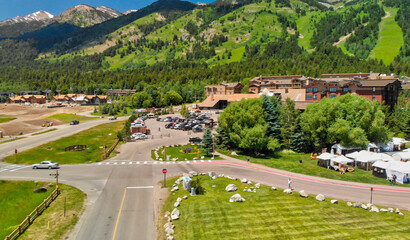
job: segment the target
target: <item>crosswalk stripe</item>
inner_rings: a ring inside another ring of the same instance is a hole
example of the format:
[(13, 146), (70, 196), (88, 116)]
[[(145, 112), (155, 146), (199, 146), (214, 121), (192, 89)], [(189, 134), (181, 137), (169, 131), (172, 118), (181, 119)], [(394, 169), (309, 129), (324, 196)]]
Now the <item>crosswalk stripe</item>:
[(129, 164), (133, 164), (134, 163), (130, 161)]
[(147, 161), (144, 161), (144, 164), (147, 164)]
[(208, 160), (208, 162), (212, 162), (212, 160)]
[(124, 165), (126, 163), (124, 162), (120, 163)]
[(15, 168), (9, 171), (12, 172), (23, 169), (31, 167), (32, 166), (23, 166), (21, 167)]
[(98, 165), (102, 165), (102, 163), (98, 163)]
[(137, 163), (136, 161), (136, 164), (140, 164), (139, 160)]
[(204, 160), (201, 160), (201, 162), (204, 162)]

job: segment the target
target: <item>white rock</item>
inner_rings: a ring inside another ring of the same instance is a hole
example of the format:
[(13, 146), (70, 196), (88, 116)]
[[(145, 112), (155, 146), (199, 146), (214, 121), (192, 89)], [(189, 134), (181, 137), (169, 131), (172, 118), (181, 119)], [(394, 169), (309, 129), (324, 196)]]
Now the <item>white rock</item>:
[(370, 208), (370, 212), (377, 212), (378, 214), (379, 210), (376, 206), (372, 205)]
[(361, 208), (361, 207), (363, 204), (359, 202), (355, 202), (353, 205), (353, 207), (360, 208)]
[(300, 197), (305, 198), (309, 197), (308, 196), (308, 194), (303, 190), (299, 191), (299, 193)]
[(284, 189), (284, 191), (283, 192), (287, 194), (292, 194), (292, 189)]
[(174, 207), (179, 207), (180, 206), (180, 202), (176, 201), (174, 204)]
[(338, 204), (338, 200), (331, 200), (330, 202), (333, 204)]
[(186, 195), (181, 198), (185, 200), (188, 199), (188, 195), (187, 197)]
[(382, 208), (381, 207), (380, 212), (389, 212), (389, 210), (384, 208)]
[(366, 205), (362, 204), (361, 207), (362, 209), (367, 210), (368, 210), (368, 207)]
[(218, 175), (214, 172), (208, 172), (209, 177), (212, 178), (217, 176)]
[(172, 228), (168, 228), (166, 229), (165, 230), (166, 233), (169, 237), (169, 235), (173, 235), (175, 233), (173, 229)]
[(276, 191), (278, 189), (276, 187), (272, 186), (271, 189)]
[(216, 176), (214, 176), (210, 179), (214, 180), (218, 177)]
[(226, 186), (225, 190), (228, 192), (232, 192), (237, 191), (237, 186), (234, 184), (230, 184)]
[(323, 194), (319, 194), (316, 196), (316, 200), (321, 201), (325, 201), (325, 196)]
[(172, 222), (168, 222), (166, 223), (165, 223), (163, 227), (166, 229), (168, 228), (172, 228), (173, 229), (175, 227)]
[(394, 209), (392, 208), (388, 208), (389, 213), (390, 212), (394, 212)]
[(201, 155), (201, 159), (204, 159), (206, 157), (202, 156)]
[(247, 181), (247, 184), (250, 185), (253, 183), (251, 181)]
[(231, 155), (233, 156), (237, 156), (239, 155), (235, 152), (232, 152)]
[(253, 189), (253, 191), (255, 194), (257, 190), (255, 189)]
[(256, 183), (255, 186), (255, 188), (258, 188), (256, 189), (260, 188), (260, 183)]
[(168, 240), (175, 240), (173, 236), (169, 236), (165, 239)]
[(347, 202), (347, 206), (349, 206), (350, 207), (354, 205), (351, 203), (351, 202)]
[(372, 209), (370, 208), (374, 205), (370, 203), (369, 202), (366, 206), (369, 208), (367, 209)]
[(246, 200), (239, 194), (235, 194), (230, 198), (229, 202), (243, 202)]
[(176, 208), (175, 207), (171, 213), (171, 218), (172, 220), (176, 220), (179, 219), (180, 213), (178, 209)]
[(402, 216), (403, 216), (405, 215), (401, 212), (397, 213)]
[(400, 211), (397, 207), (395, 210), (395, 213), (400, 213)]
[(241, 179), (241, 181), (242, 183), (246, 183), (247, 181), (247, 179), (245, 178), (243, 179)]

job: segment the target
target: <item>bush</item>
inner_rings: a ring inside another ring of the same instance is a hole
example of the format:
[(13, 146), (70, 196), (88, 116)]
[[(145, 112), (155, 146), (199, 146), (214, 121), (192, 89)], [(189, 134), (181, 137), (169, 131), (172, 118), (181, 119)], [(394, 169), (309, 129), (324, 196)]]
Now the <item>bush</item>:
[(191, 187), (196, 189), (196, 194), (199, 195), (203, 195), (205, 193), (205, 189), (202, 186), (199, 178), (197, 178), (191, 182)]

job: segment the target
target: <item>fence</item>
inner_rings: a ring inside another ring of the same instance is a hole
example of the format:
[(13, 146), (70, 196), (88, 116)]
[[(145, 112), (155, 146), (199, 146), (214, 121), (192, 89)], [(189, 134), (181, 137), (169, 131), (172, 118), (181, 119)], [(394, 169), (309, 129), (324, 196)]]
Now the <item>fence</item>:
[(108, 159), (108, 157), (118, 144), (119, 143), (119, 139), (117, 139), (113, 145), (107, 150), (105, 152), (102, 156), (102, 160), (105, 160), (107, 157)]
[(60, 191), (57, 187), (40, 205), (36, 207), (36, 209), (29, 214), (26, 218), (10, 235), (6, 236), (5, 240), (13, 240), (18, 238), (33, 222), (37, 217), (41, 215), (41, 214), (57, 197), (60, 193)]
[(86, 145), (71, 145), (73, 146), (66, 147), (65, 149), (66, 153), (68, 151), (82, 151), (87, 149), (89, 147)]

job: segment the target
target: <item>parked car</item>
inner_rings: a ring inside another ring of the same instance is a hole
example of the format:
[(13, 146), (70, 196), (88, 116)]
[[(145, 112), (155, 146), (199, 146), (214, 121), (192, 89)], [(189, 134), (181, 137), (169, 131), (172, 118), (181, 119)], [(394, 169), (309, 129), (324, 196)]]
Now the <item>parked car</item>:
[(202, 132), (203, 130), (202, 126), (200, 125), (195, 125), (192, 129), (193, 132)]
[(116, 120), (118, 118), (115, 116), (111, 116), (107, 119), (112, 120)]
[(135, 133), (131, 135), (131, 138), (136, 139), (134, 140), (146, 139), (148, 138), (147, 135), (146, 135), (142, 133)]
[(34, 169), (53, 169), (53, 168), (57, 169), (59, 168), (59, 164), (55, 162), (51, 161), (42, 161), (42, 162), (37, 164), (33, 164), (32, 167)]
[(172, 127), (174, 124), (175, 123), (167, 123), (169, 124), (165, 124), (165, 128), (167, 128), (167, 129)]
[(159, 117), (155, 120), (157, 121), (161, 121), (161, 118)]
[(78, 125), (79, 123), (79, 121), (78, 120), (74, 120), (70, 122), (70, 125)]
[(201, 143), (202, 141), (203, 140), (199, 137), (190, 137), (189, 140), (190, 143)]

